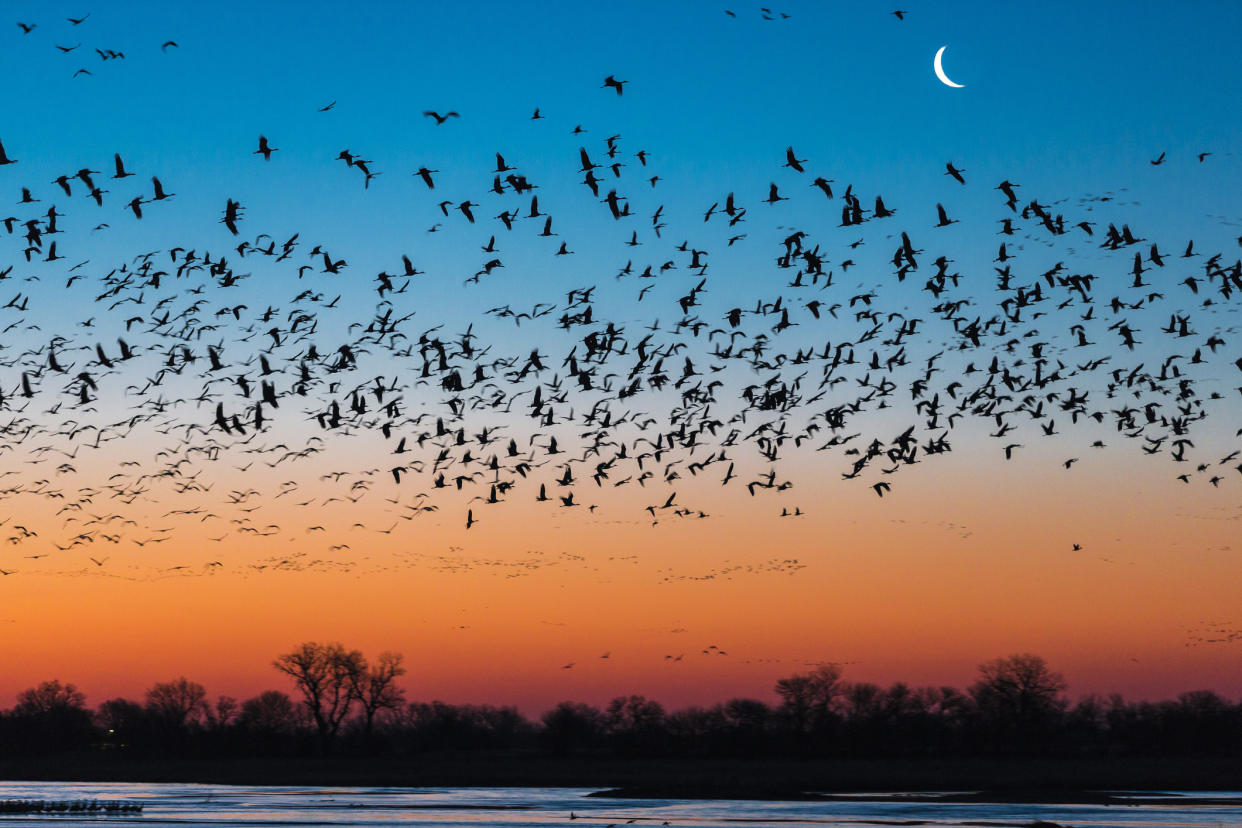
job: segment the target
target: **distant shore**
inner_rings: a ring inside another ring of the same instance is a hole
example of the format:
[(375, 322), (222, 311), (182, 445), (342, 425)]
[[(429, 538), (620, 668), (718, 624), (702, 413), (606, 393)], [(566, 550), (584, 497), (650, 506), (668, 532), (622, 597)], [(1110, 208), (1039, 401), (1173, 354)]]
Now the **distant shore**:
[(968, 793), (975, 801), (1108, 803), (1099, 791), (1230, 791), (1242, 788), (1242, 757), (1082, 759), (789, 760), (785, 759), (628, 759), (574, 756), (562, 757), (512, 751), (430, 752), (402, 758), (132, 759), (100, 754), (0, 761), (0, 779), (7, 781), (123, 782), (267, 785), (450, 787), (560, 787), (594, 789), (594, 796), (657, 798), (808, 799), (834, 794), (951, 791)]

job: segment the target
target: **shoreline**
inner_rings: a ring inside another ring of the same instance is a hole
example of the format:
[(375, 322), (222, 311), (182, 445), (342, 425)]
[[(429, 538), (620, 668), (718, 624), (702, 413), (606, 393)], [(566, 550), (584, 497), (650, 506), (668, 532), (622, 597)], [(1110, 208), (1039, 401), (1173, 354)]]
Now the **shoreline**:
[[(954, 759), (920, 760), (804, 759), (625, 759), (610, 757), (554, 756), (518, 752), (460, 751), (391, 758), (197, 759), (132, 759), (98, 754), (0, 761), (0, 781), (188, 783), (257, 786), (529, 787), (590, 789), (592, 797), (678, 799), (828, 800), (867, 801), (868, 795), (884, 801), (949, 802), (1131, 804), (1109, 792), (1142, 791), (1234, 791), (1242, 780), (1242, 757), (1087, 759)], [(1208, 804), (1212, 797), (1170, 797), (1170, 805)]]

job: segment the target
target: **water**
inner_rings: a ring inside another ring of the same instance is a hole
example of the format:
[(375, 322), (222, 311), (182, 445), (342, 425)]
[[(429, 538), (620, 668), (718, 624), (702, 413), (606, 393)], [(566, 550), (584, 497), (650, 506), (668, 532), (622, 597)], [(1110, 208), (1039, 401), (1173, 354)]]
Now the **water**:
[[(821, 828), (861, 828), (878, 825), (976, 826), (1026, 826), (1039, 820), (1064, 826), (1114, 826), (1118, 828), (1242, 826), (1242, 792), (1189, 793), (1175, 806), (1150, 802), (1150, 792), (1134, 793), (1127, 806), (1031, 804), (1004, 804), (873, 801), (792, 802), (673, 800), (587, 798), (590, 789), (536, 788), (255, 787), (184, 784), (0, 782), (0, 799), (101, 799), (143, 803), (141, 816), (58, 817), (48, 816), (0, 816), (5, 825), (169, 823), (190, 826), (267, 825), (403, 826), (424, 825), (436, 828), (622, 828), (632, 821), (635, 828), (741, 828), (798, 828), (799, 824)], [(1194, 804), (1228, 797), (1232, 804)]]

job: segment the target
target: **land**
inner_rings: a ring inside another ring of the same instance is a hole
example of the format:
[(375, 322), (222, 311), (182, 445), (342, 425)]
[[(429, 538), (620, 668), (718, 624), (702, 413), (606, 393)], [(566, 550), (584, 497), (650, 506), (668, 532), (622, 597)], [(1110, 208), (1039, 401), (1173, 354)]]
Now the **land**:
[(696, 759), (559, 756), (523, 751), (441, 751), (396, 758), (138, 759), (97, 752), (66, 756), (0, 761), (0, 779), (32, 781), (167, 782), (254, 785), (462, 787), (565, 787), (595, 789), (595, 796), (661, 798), (780, 799), (822, 799), (853, 792), (884, 794), (925, 791), (955, 791), (952, 801), (1041, 802), (1119, 804), (1107, 791), (1235, 791), (1242, 780), (1242, 757), (1154, 758), (864, 760)]

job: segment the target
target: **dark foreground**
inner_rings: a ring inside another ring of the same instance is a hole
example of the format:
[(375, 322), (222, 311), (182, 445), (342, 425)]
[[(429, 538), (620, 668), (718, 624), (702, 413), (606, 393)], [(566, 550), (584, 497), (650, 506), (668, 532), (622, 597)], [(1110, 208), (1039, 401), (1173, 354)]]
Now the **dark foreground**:
[[(826, 795), (814, 800), (786, 801), (765, 800), (624, 798), (592, 796), (589, 788), (536, 787), (241, 786), (168, 783), (0, 782), (0, 800), (43, 801), (43, 809), (3, 818), (12, 828), (47, 828), (47, 818), (95, 803), (115, 806), (142, 805), (140, 822), (174, 824), (188, 828), (218, 828), (229, 825), (329, 825), (351, 828), (404, 825), (413, 828), (526, 828), (556, 825), (596, 828), (611, 826), (693, 828), (737, 828), (779, 825), (785, 828), (858, 828), (865, 825), (940, 828), (1081, 828), (1088, 825), (1107, 825), (1116, 828), (1216, 828), (1242, 825), (1242, 791), (1202, 793), (1187, 791), (1137, 792), (1101, 803), (991, 801), (950, 795)], [(107, 818), (100, 816), (74, 819), (75, 824)]]
[(981, 791), (985, 801), (1041, 802), (1051, 801), (1107, 804), (1102, 791), (1139, 790), (1235, 790), (1242, 779), (1242, 757), (1083, 759), (787, 760), (763, 759), (623, 759), (608, 757), (562, 757), (514, 752), (431, 752), (407, 758), (251, 759), (246, 760), (124, 759), (104, 754), (0, 762), (0, 779), (99, 782), (166, 782), (253, 785), (405, 786), (414, 787), (567, 787), (600, 789), (602, 796), (662, 798), (801, 799), (840, 792)]

